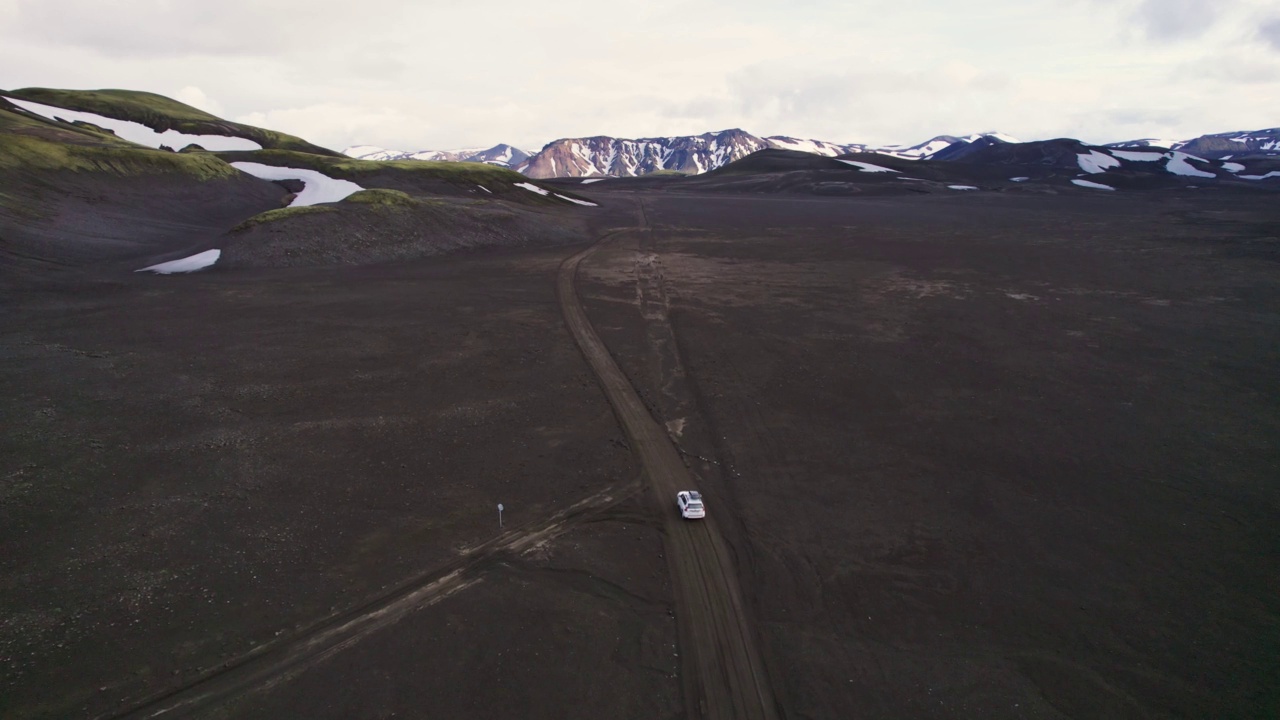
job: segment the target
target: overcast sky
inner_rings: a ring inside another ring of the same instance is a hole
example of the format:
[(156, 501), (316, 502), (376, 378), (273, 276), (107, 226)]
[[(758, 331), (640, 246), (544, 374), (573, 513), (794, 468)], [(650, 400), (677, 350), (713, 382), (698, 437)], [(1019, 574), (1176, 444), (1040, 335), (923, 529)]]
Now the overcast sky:
[(392, 0), (220, 0), (0, 0), (0, 87), (136, 88), (172, 96), (230, 119), (285, 131), (337, 150), (356, 143), (411, 150), (486, 146), (505, 141), (531, 150), (560, 137), (603, 135), (634, 137), (693, 134), (736, 126), (758, 135), (778, 134), (840, 142), (914, 143), (938, 134), (999, 130), (1026, 140), (1070, 136), (1098, 143), (1144, 137), (1174, 138), (1280, 125), (1280, 0), (793, 0), (789, 2), (652, 0), (628, 9), (598, 0), (429, 2)]

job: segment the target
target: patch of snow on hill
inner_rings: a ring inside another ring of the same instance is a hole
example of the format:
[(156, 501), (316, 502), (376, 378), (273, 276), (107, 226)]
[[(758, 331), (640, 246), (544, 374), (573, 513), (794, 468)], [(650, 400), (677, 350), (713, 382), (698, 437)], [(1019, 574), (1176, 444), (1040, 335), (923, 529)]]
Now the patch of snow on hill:
[(1173, 152), (1168, 155), (1169, 159), (1166, 165), (1166, 169), (1172, 173), (1183, 176), (1207, 178), (1216, 178), (1215, 174), (1202, 171), (1189, 164), (1188, 159), (1199, 159), (1184, 153), (1178, 152)]
[(1221, 169), (1234, 174), (1242, 171), (1246, 168), (1243, 164), (1231, 162), (1224, 162)]
[(549, 195), (549, 191), (548, 191), (531, 183), (520, 182), (522, 183), (514, 183), (515, 186), (545, 196)]
[(1081, 169), (1088, 173), (1095, 174), (1105, 173), (1108, 168), (1121, 166), (1121, 162), (1110, 155), (1093, 150), (1088, 154), (1078, 154), (1078, 163)]
[(1114, 191), (1116, 188), (1087, 180), (1077, 179), (1073, 179), (1071, 182), (1076, 185), (1082, 187), (1101, 190)]
[(332, 178), (313, 170), (272, 166), (253, 162), (232, 162), (232, 167), (258, 178), (271, 181), (288, 180), (298, 180), (304, 182), (304, 189), (296, 195), (288, 207), (298, 207), (340, 201), (364, 188), (353, 182)]
[(1139, 162), (1151, 162), (1158, 161), (1165, 157), (1165, 153), (1154, 152), (1111, 150), (1111, 154), (1124, 160)]
[(872, 173), (887, 172), (895, 173), (899, 171), (868, 163), (857, 161), (837, 159), (838, 161), (858, 168), (862, 172), (870, 172)]
[(558, 193), (554, 195), (559, 198), (575, 204), (591, 207), (598, 207), (598, 204), (565, 196)]
[(876, 148), (872, 152), (902, 159), (916, 160), (925, 159), (949, 147), (955, 143), (951, 140), (937, 138), (922, 144), (914, 146), (893, 145)]
[(200, 270), (214, 265), (220, 257), (221, 250), (217, 249), (212, 249), (191, 256), (146, 267), (135, 271), (140, 272), (148, 271), (160, 274), (166, 274), (188, 273)]
[(795, 138), (784, 136), (770, 136), (763, 139), (767, 146), (780, 149), (799, 151), (829, 157), (834, 157), (838, 155), (854, 152), (859, 152), (865, 149), (863, 145), (843, 145), (817, 140)]
[(979, 190), (979, 188), (975, 186), (963, 185), (948, 185), (949, 189), (960, 191), (964, 191)]
[(1264, 180), (1273, 177), (1280, 177), (1280, 171), (1272, 171), (1262, 175), (1239, 175), (1240, 178), (1251, 180)]
[(588, 179), (581, 180), (581, 184), (587, 184), (596, 183), (601, 181), (605, 178), (592, 178)]
[(1187, 141), (1153, 138), (1146, 138), (1141, 139), (1108, 144), (1108, 147), (1134, 148), (1143, 147), (1173, 148), (1179, 145), (1185, 144)]
[(1021, 183), (1026, 182), (1031, 179), (1028, 177), (1023, 176), (1021, 177), (1016, 177), (1010, 178), (1010, 182)]
[(824, 154), (818, 144), (811, 140), (803, 140), (779, 136), (767, 138), (778, 148), (812, 153), (815, 154)]
[(9, 102), (31, 112), (49, 119), (59, 119), (69, 122), (82, 121), (110, 130), (119, 138), (141, 145), (157, 149), (163, 145), (178, 150), (195, 143), (208, 151), (228, 151), (261, 150), (262, 146), (257, 142), (243, 138), (220, 135), (191, 135), (169, 130), (162, 133), (136, 122), (115, 119), (92, 113), (64, 109), (10, 97), (5, 97)]

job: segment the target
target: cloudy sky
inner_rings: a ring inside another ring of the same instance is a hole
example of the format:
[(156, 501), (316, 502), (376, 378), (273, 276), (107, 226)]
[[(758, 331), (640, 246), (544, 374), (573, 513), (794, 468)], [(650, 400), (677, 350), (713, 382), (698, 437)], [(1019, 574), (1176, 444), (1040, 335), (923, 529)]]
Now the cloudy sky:
[(334, 149), (362, 143), (409, 150), (485, 146), (504, 141), (533, 150), (556, 138), (591, 135), (631, 137), (690, 134), (738, 126), (757, 135), (779, 134), (841, 142), (914, 143), (937, 134), (999, 130), (1026, 140), (1070, 136), (1097, 143), (1143, 137), (1184, 138), (1205, 133), (1280, 126), (1280, 0), (819, 0), (761, 1), (651, 0), (632, 8), (596, 1), (474, 0), (468, 3), (396, 0), (220, 0), (0, 0), (0, 87), (136, 88), (170, 95), (228, 118), (289, 132)]

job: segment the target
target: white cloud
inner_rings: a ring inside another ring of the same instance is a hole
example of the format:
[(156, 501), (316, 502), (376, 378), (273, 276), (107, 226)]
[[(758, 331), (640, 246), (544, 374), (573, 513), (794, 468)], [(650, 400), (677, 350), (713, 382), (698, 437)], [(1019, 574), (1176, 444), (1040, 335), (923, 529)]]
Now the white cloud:
[(222, 116), (224, 110), (221, 104), (206, 95), (199, 87), (191, 86), (184, 86), (173, 95), (174, 99), (196, 108), (215, 115)]

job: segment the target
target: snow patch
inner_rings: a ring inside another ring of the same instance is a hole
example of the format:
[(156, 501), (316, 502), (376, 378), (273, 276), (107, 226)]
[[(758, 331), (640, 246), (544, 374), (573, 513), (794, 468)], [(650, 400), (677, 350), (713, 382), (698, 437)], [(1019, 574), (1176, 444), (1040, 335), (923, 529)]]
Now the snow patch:
[(1184, 153), (1178, 152), (1172, 152), (1168, 154), (1169, 159), (1166, 165), (1166, 169), (1171, 173), (1182, 176), (1208, 178), (1216, 178), (1215, 174), (1202, 171), (1192, 166), (1187, 159), (1199, 159)]
[(1231, 162), (1224, 162), (1222, 165), (1222, 169), (1227, 172), (1235, 174), (1242, 171), (1246, 168), (1243, 164)]
[(279, 167), (250, 162), (232, 162), (232, 167), (258, 178), (272, 181), (287, 180), (298, 180), (304, 182), (304, 189), (296, 195), (288, 207), (299, 207), (340, 201), (364, 188), (353, 182), (331, 178), (317, 171), (306, 169)]
[(243, 138), (220, 135), (190, 135), (171, 130), (160, 133), (140, 123), (110, 118), (93, 113), (69, 110), (9, 97), (4, 98), (11, 103), (38, 115), (51, 119), (60, 119), (67, 122), (84, 121), (112, 131), (119, 138), (141, 145), (158, 149), (163, 145), (177, 150), (195, 143), (208, 151), (228, 151), (261, 150), (262, 146), (257, 142)]
[(594, 203), (565, 196), (557, 193), (556, 197), (579, 205), (591, 207), (598, 207), (597, 203)]
[(486, 187), (482, 185), (478, 185), (476, 186), (487, 193), (492, 194), (492, 191), (491, 191)]
[(1108, 168), (1121, 166), (1121, 162), (1114, 157), (1110, 155), (1093, 150), (1088, 154), (1078, 154), (1078, 164), (1084, 171), (1093, 174), (1105, 173)]
[(220, 257), (221, 251), (217, 249), (213, 249), (180, 259), (161, 263), (134, 271), (139, 272), (149, 271), (159, 274), (189, 273), (200, 270), (214, 265)]
[(895, 173), (899, 171), (868, 163), (849, 160), (838, 159), (838, 161), (858, 168), (862, 172), (869, 172), (873, 173), (884, 172), (890, 172)]
[(1113, 191), (1116, 189), (1113, 187), (1098, 183), (1080, 179), (1073, 179), (1071, 182), (1076, 185), (1082, 187), (1109, 191)]
[(1010, 182), (1021, 183), (1026, 182), (1031, 179), (1028, 177), (1023, 176), (1021, 177), (1016, 177), (1010, 178)]
[(965, 185), (948, 185), (947, 187), (953, 190), (964, 191), (979, 190), (979, 188), (975, 186)]
[(1272, 177), (1280, 177), (1280, 171), (1272, 171), (1262, 175), (1239, 175), (1240, 178), (1251, 180), (1261, 180), (1268, 179)]
[(580, 182), (585, 185), (602, 181), (605, 178), (591, 178), (589, 179), (585, 179)]
[(525, 183), (514, 183), (515, 186), (545, 196), (549, 195), (549, 191), (546, 190), (531, 183)]

